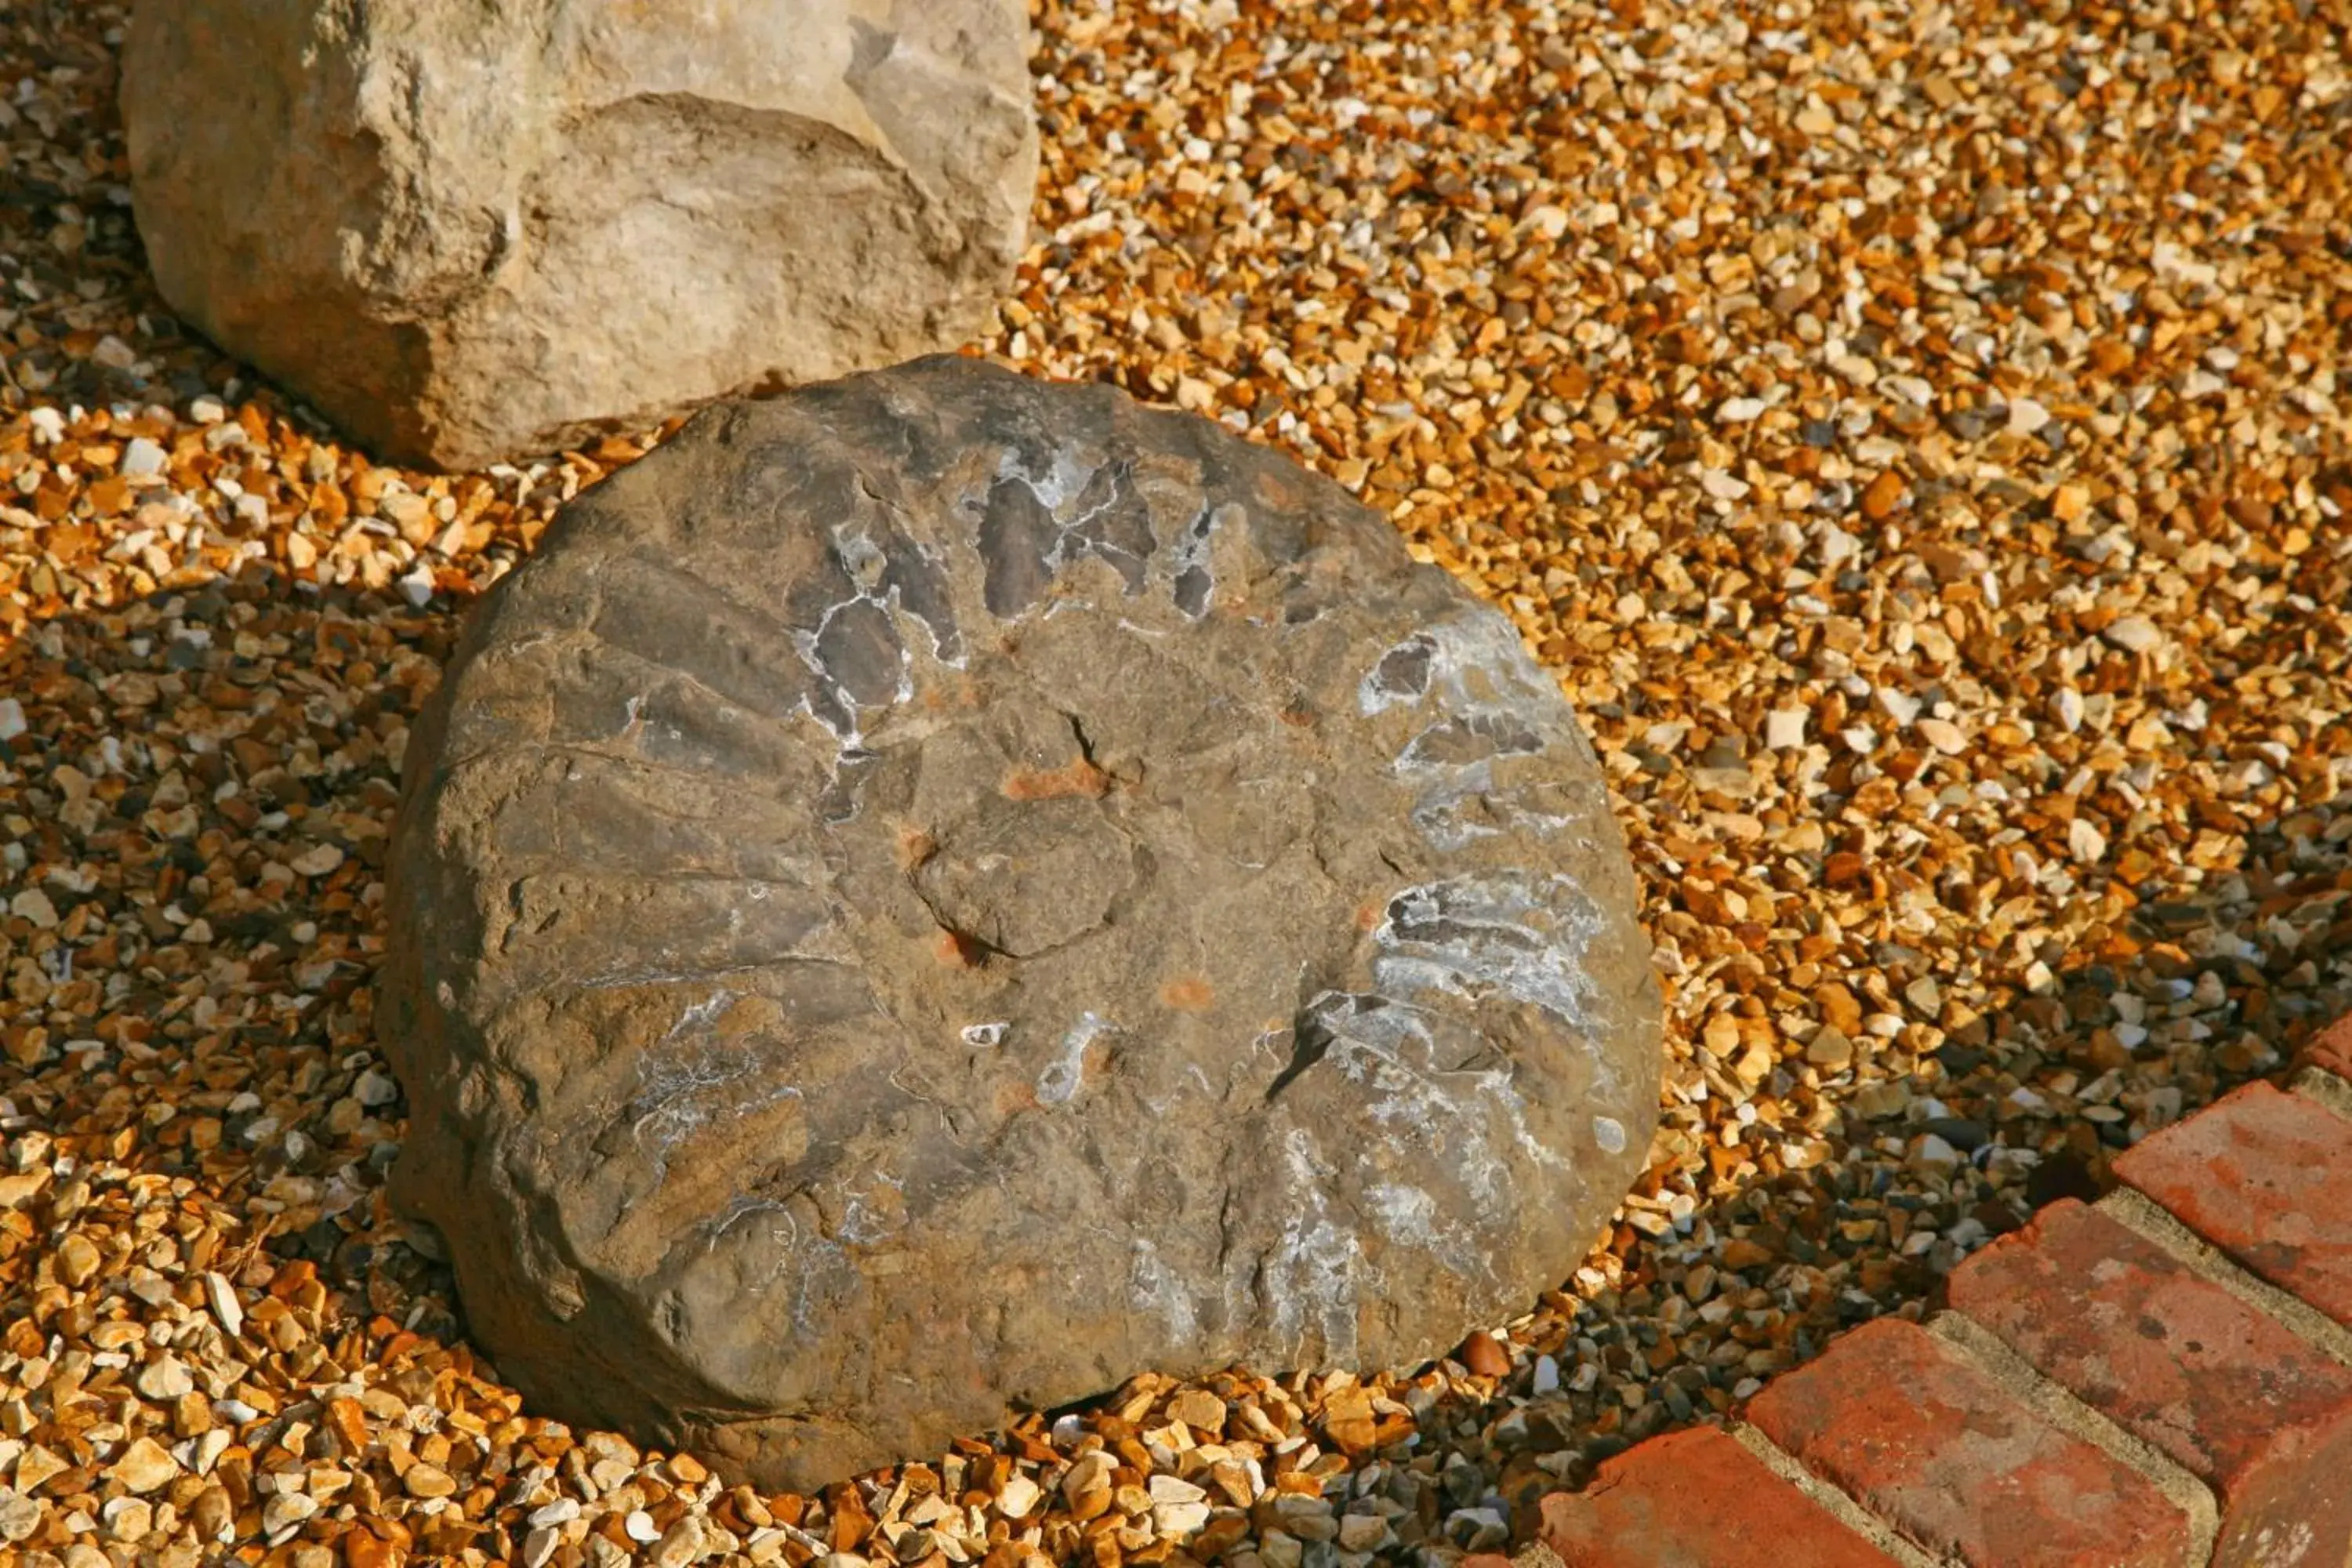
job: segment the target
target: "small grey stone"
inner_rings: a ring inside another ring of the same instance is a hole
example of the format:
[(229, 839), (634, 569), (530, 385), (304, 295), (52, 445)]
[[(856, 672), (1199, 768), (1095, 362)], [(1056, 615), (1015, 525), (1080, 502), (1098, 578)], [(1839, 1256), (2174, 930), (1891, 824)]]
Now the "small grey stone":
[(1660, 1002), (1599, 765), (1571, 711), (1513, 630), (1336, 486), (1205, 421), (949, 358), (713, 411), (563, 511), (536, 556), (483, 601), (408, 749), (381, 1021), (412, 1111), (394, 1198), (445, 1236), (475, 1333), (547, 1414), (687, 1446), (762, 1484), (805, 1489), (1106, 1390), (1137, 1370), (1411, 1366), (1521, 1310), (1575, 1267), (1640, 1169), (1656, 1121)]
[(1925, 1131), (1938, 1137), (1962, 1153), (1969, 1153), (1984, 1146), (1990, 1140), (1990, 1132), (1983, 1123), (1970, 1119), (1949, 1117), (1930, 1118), (1922, 1124)]

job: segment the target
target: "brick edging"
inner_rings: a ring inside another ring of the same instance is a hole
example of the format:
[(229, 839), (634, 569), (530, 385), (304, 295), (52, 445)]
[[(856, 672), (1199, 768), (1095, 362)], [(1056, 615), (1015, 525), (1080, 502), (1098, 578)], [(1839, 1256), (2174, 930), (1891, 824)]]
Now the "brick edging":
[(1632, 1568), (1753, 1563), (1761, 1525), (1778, 1538), (1773, 1560), (2007, 1568), (2343, 1563), (2352, 1549), (2352, 1017), (2306, 1045), (2291, 1085), (2252, 1084), (2119, 1156), (2116, 1190), (2093, 1205), (2063, 1199), (1962, 1263), (1945, 1284), (1946, 1308), (1921, 1323), (1888, 1317), (1850, 1331), (1751, 1398), (1729, 1428), (1700, 1427), (1657, 1436), (1604, 1462), (1583, 1491), (1548, 1494), (1523, 1521), (1517, 1568)]
[(2352, 1084), (2352, 1016), (2348, 1016), (2308, 1041), (2298, 1055), (2298, 1064), (2307, 1068), (2315, 1068), (2334, 1078), (2340, 1085)]

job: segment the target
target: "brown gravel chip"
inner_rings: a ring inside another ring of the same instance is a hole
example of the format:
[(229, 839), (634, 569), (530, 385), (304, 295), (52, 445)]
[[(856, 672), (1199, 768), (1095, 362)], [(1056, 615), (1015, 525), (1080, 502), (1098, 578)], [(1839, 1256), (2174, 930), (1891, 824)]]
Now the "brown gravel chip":
[[(1512, 1371), (1493, 1383), (1450, 1361), (1362, 1381), (1235, 1372), (1181, 1386), (1144, 1377), (1109, 1400), (806, 1497), (731, 1492), (665, 1457), (543, 1420), (464, 1346), (438, 1264), (378, 1204), (404, 1116), (373, 1041), (382, 858), (400, 755), (464, 603), (531, 548), (553, 507), (645, 442), (445, 479), (373, 467), (173, 326), (141, 270), (111, 105), (120, 5), (16, 6), (0, 40), (11, 200), (0, 205), (0, 1539), (40, 1568), (114, 1550), (163, 1562), (625, 1563), (692, 1515), (705, 1562), (1230, 1562), (1239, 1568), (1450, 1561), (1507, 1540), (1508, 1505), (1649, 1432), (1705, 1419), (1847, 1322), (1917, 1308), (1955, 1261), (2049, 1194), (2099, 1191), (2113, 1152), (2287, 1058), (2315, 1026), (2352, 1006), (2352, 531), (2344, 351), (2352, 315), (2352, 22), (2339, 0), (2116, 5), (1554, 3), (1055, 4), (1036, 7), (1045, 163), (1032, 251), (987, 350), (1038, 374), (1111, 380), (1281, 443), (1348, 486), (1511, 616), (1592, 728), (1639, 867), (1668, 1007), (1668, 1080), (1649, 1170), (1603, 1247), (1497, 1336)], [(186, 1473), (141, 1495), (109, 1472), (146, 1438)], [(168, 1402), (139, 1385), (164, 1352), (193, 1381)], [(448, 1498), (413, 1499), (400, 1478), (423, 1462), (458, 1483)], [(1168, 1409), (1195, 1389), (1226, 1406), (1217, 1431)]]

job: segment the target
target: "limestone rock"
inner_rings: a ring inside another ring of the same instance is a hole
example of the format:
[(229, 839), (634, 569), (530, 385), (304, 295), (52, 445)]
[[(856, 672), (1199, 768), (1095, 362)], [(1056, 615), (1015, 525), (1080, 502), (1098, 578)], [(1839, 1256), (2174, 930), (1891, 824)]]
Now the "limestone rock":
[(1021, 254), (1037, 163), (1022, 0), (718, 0), (687, 7), (605, 0), (172, 0), (133, 7), (121, 91), (136, 216), (163, 297), (203, 332), (307, 398), (384, 458), (465, 468), (553, 449), (614, 425), (640, 426), (731, 391), (824, 379), (955, 345), (976, 330)]
[(577, 500), (478, 611), (408, 751), (381, 1023), (414, 1111), (394, 1197), (445, 1232), (475, 1333), (542, 1410), (698, 1448), (761, 1483), (805, 1488), (1108, 1388), (1137, 1370), (1411, 1365), (1521, 1310), (1575, 1268), (1644, 1160), (1660, 1074), (1659, 1014), (1628, 860), (1589, 742), (1515, 632), (1336, 486), (1205, 421), (950, 358), (706, 412), (665, 447)]

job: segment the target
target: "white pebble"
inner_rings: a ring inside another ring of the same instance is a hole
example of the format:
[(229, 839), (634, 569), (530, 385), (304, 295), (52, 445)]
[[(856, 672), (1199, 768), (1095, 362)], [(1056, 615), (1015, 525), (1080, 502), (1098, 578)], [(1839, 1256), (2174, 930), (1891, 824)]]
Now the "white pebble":
[(1027, 1476), (1016, 1474), (1007, 1479), (1000, 1488), (995, 1500), (997, 1509), (1006, 1519), (1014, 1520), (1025, 1517), (1035, 1505), (1041, 1495), (1041, 1489), (1034, 1480)]
[(315, 877), (328, 875), (339, 868), (345, 858), (341, 848), (331, 844), (320, 844), (292, 858), (289, 863), (292, 869), (305, 876)]
[(222, 1330), (233, 1339), (240, 1332), (244, 1320), (241, 1305), (230, 1283), (217, 1272), (208, 1271), (202, 1278), (208, 1306)]
[(1960, 1163), (1958, 1152), (1948, 1142), (1936, 1133), (1922, 1133), (1912, 1142), (1907, 1158), (1914, 1167), (1930, 1170), (1951, 1170)]
[(137, 478), (152, 476), (162, 472), (165, 467), (167, 456), (163, 448), (151, 438), (134, 437), (127, 446), (121, 461), (120, 472), (125, 478)]
[(1558, 205), (1547, 204), (1535, 207), (1522, 218), (1519, 226), (1524, 230), (1533, 232), (1547, 240), (1556, 241), (1567, 232), (1570, 222), (1569, 215)]
[(194, 1380), (187, 1368), (174, 1357), (166, 1353), (149, 1365), (137, 1379), (136, 1387), (142, 1395), (161, 1401), (174, 1400), (191, 1392), (194, 1387)]
[(1211, 1506), (1205, 1502), (1156, 1504), (1152, 1510), (1153, 1526), (1157, 1533), (1164, 1538), (1181, 1538), (1190, 1536), (1205, 1528), (1211, 1515)]
[(1917, 698), (1889, 687), (1879, 687), (1875, 694), (1879, 706), (1901, 728), (1907, 728), (1915, 722), (1922, 710), (1923, 705)]
[(1790, 750), (1801, 747), (1804, 744), (1811, 715), (1805, 709), (1774, 709), (1767, 713), (1765, 737), (1768, 750)]
[(26, 732), (28, 728), (20, 701), (14, 698), (0, 699), (0, 741), (11, 740)]
[(2054, 714), (2062, 727), (2070, 734), (2078, 731), (2084, 716), (2084, 702), (2081, 693), (2075, 687), (2061, 687), (2053, 698), (2052, 704)]
[(1937, 751), (1947, 755), (1958, 755), (1967, 749), (1967, 736), (1960, 728), (1948, 721), (1933, 718), (1923, 718), (1916, 722), (1919, 734)]

